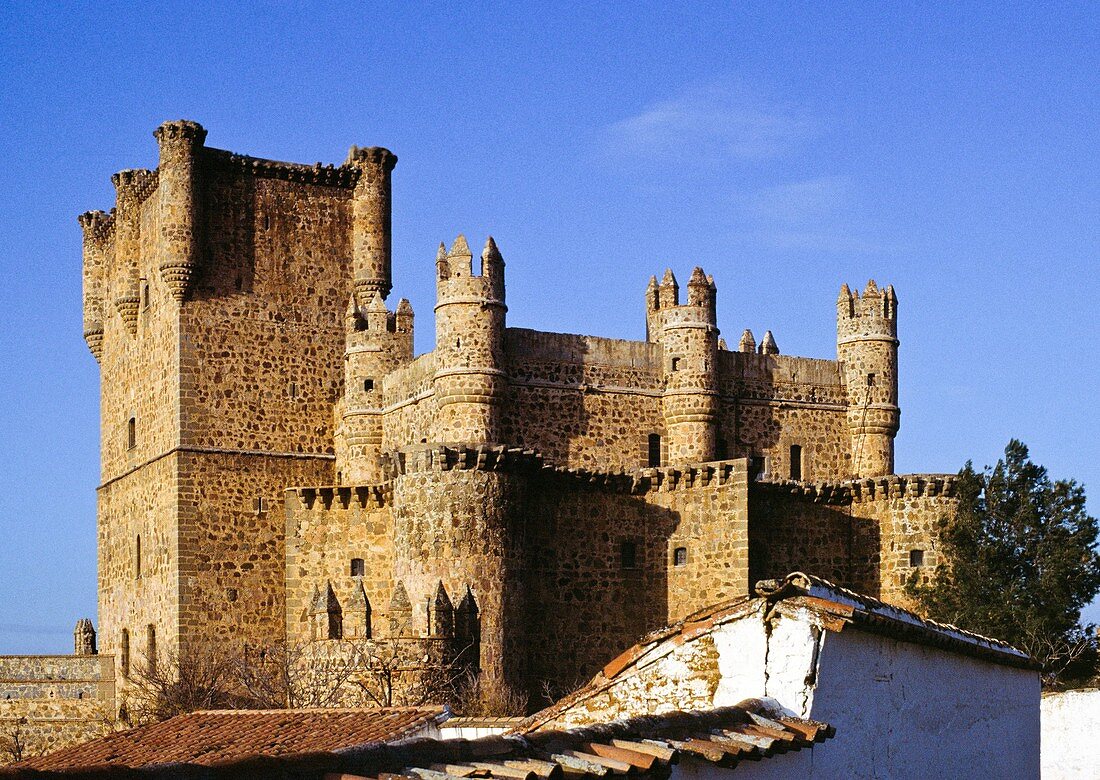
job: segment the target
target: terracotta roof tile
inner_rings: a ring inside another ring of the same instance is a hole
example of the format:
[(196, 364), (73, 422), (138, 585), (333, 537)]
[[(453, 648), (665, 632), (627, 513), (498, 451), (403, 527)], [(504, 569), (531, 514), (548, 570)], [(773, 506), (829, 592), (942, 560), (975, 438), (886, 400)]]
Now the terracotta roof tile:
[(105, 737), (23, 762), (19, 768), (58, 770), (104, 766), (137, 768), (155, 764), (178, 763), (210, 766), (255, 756), (289, 756), (332, 751), (349, 747), (404, 738), (426, 726), (442, 721), (448, 714), (444, 707), (425, 708), (270, 710), (230, 710), (197, 712), (178, 716), (162, 722), (112, 734)]

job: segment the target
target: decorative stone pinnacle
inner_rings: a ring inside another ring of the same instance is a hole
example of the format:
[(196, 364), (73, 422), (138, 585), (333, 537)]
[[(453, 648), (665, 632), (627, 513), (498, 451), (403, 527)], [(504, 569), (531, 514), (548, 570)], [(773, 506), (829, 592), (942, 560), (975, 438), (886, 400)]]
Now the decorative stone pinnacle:
[(766, 354), (775, 355), (779, 354), (779, 350), (772, 333), (769, 329), (765, 334), (765, 335), (761, 343), (760, 350), (761, 354)]
[(707, 278), (701, 267), (696, 266), (693, 270), (688, 283), (689, 286), (709, 286), (708, 283)]
[(666, 270), (662, 279), (661, 284), (663, 286), (673, 286), (677, 285), (677, 282), (675, 276), (670, 268), (666, 268)]
[(464, 234), (459, 234), (455, 240), (447, 256), (452, 258), (457, 257), (473, 257)]
[(739, 351), (745, 353), (752, 353), (756, 351), (756, 342), (753, 334), (750, 329), (745, 329), (740, 339), (739, 346)]
[(500, 261), (503, 259), (495, 242), (491, 235), (490, 237), (489, 235), (482, 253), (482, 259), (489, 260)]

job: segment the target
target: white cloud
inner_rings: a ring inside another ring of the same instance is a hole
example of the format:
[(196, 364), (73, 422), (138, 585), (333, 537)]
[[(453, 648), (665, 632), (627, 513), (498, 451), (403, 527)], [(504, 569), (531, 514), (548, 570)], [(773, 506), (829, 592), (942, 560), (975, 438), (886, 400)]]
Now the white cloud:
[(617, 155), (662, 158), (708, 164), (769, 159), (784, 154), (813, 131), (812, 123), (789, 107), (770, 103), (752, 95), (747, 90), (727, 87), (710, 87), (686, 92), (677, 97), (651, 104), (637, 114), (615, 122), (605, 128), (605, 144), (608, 152)]
[(819, 221), (831, 218), (838, 212), (848, 207), (850, 199), (850, 180), (844, 176), (828, 176), (787, 183), (769, 187), (756, 191), (749, 199), (748, 212), (758, 219), (795, 225)]

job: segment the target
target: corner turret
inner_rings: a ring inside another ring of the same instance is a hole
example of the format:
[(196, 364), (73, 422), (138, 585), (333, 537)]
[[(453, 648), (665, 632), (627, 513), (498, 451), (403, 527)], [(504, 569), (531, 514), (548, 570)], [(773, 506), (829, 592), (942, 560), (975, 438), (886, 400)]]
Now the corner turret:
[(385, 300), (392, 289), (391, 254), (392, 191), (391, 174), (397, 162), (397, 156), (387, 149), (380, 147), (361, 148), (352, 146), (345, 164), (359, 169), (360, 176), (354, 190), (352, 205), (352, 258), (355, 291), (360, 304), (366, 304), (376, 292)]
[(182, 303), (189, 287), (196, 261), (196, 159), (208, 132), (197, 122), (181, 120), (163, 123), (154, 133), (160, 150), (158, 195), (159, 199), (160, 255), (159, 272), (173, 299), (178, 303)]
[(127, 169), (112, 175), (112, 182), (116, 189), (115, 234), (115, 255), (109, 282), (113, 295), (113, 303), (130, 335), (136, 337), (140, 300), (140, 208), (143, 200), (156, 185), (157, 173), (144, 169)]
[(472, 255), (464, 236), (459, 234), (448, 253), (441, 247), (437, 258), (436, 351), (435, 394), (438, 410), (433, 437), (440, 442), (498, 443), (500, 408), (508, 380), (503, 370), (505, 319), (504, 261), (493, 239), (488, 238), (481, 256), (480, 275), (473, 275)]
[(898, 379), (897, 298), (892, 285), (881, 291), (872, 279), (861, 295), (844, 285), (837, 299), (838, 321), (837, 327), (838, 359), (842, 362), (848, 397), (848, 426), (851, 438), (851, 475), (856, 478), (872, 477), (892, 474), (894, 467), (894, 438), (900, 426), (900, 410), (898, 406)]
[(108, 243), (108, 234), (113, 226), (114, 216), (97, 210), (86, 212), (78, 217), (83, 233), (83, 334), (86, 342), (97, 362), (101, 362), (104, 336), (104, 297), (105, 277), (108, 271), (108, 264), (106, 254)]

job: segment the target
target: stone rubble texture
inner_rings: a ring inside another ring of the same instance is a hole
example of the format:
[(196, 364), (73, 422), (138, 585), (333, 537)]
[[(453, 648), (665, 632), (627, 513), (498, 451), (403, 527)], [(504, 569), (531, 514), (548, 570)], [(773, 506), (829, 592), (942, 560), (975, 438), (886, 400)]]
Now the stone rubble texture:
[[(897, 299), (892, 287), (842, 288), (838, 302), (837, 361), (782, 355), (770, 330), (759, 342), (746, 330), (734, 352), (718, 337), (716, 281), (696, 267), (682, 293), (672, 270), (650, 280), (644, 296), (645, 341), (629, 341), (506, 327), (505, 260), (491, 237), (477, 258), (463, 235), (436, 253), (435, 350), (413, 355), (414, 311), (404, 298), (391, 309), (391, 177), (398, 158), (384, 148), (353, 148), (341, 167), (263, 161), (206, 146), (202, 126), (181, 120), (158, 128), (159, 168), (116, 173), (116, 208), (84, 214), (84, 335), (101, 369), (102, 481), (98, 489), (99, 650), (113, 659), (124, 690), (123, 635), (138, 658), (152, 630), (158, 652), (186, 654), (211, 642), (325, 641), (310, 610), (314, 592), (331, 587), (350, 635), (425, 637), (440, 587), (454, 607), (466, 598), (470, 627), (485, 682), (538, 693), (545, 682), (562, 687), (586, 676), (639, 636), (719, 599), (749, 592), (752, 580), (802, 570), (899, 602), (905, 578), (935, 565), (933, 522), (954, 506), (950, 476), (893, 476), (893, 441), (898, 428)], [(914, 549), (924, 550), (924, 569), (908, 566)], [(351, 575), (351, 560), (363, 560), (363, 575)]]

